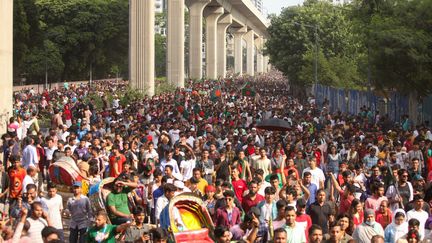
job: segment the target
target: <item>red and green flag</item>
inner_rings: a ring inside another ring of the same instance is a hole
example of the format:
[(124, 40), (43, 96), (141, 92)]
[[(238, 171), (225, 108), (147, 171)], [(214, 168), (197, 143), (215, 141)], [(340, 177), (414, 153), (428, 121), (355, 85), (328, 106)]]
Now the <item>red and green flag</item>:
[(246, 83), (241, 90), (243, 96), (245, 96), (254, 97), (256, 94), (255, 90), (248, 84), (250, 83)]
[(215, 86), (211, 92), (210, 94), (210, 98), (213, 102), (219, 99), (221, 99), (222, 95), (222, 91), (220, 86)]

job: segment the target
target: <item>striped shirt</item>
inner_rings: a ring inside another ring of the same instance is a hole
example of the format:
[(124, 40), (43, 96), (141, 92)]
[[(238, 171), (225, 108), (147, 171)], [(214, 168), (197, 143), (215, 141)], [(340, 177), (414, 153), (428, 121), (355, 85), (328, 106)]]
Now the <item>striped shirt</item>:
[(28, 237), (32, 239), (32, 242), (37, 243), (43, 243), (43, 241), (41, 233), (44, 228), (44, 227), (48, 226), (48, 223), (43, 219), (42, 218), (34, 219), (30, 217), (26, 220), (29, 222), (30, 226), (30, 227), (28, 231)]

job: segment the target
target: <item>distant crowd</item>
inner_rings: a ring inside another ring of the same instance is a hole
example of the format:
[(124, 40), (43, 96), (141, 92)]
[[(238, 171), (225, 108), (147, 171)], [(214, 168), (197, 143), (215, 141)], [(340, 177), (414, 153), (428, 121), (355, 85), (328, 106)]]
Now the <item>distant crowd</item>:
[[(65, 85), (61, 89), (47, 90), (39, 94), (32, 89), (15, 93), (14, 116), (10, 118), (7, 132), (3, 136), (3, 161), (0, 165), (0, 210), (2, 214), (2, 242), (164, 242), (172, 240), (173, 221), (179, 231), (186, 232), (190, 229), (181, 212), (175, 211), (173, 219), (168, 216), (169, 202), (178, 194), (190, 192), (201, 198), (214, 224), (213, 236), (216, 242), (285, 242), (289, 243), (318, 242), (359, 242), (431, 242), (432, 236), (432, 132), (427, 124), (413, 125), (408, 116), (404, 116), (401, 123), (393, 123), (386, 114), (381, 115), (364, 106), (360, 114), (331, 113), (328, 102), (318, 103), (314, 97), (292, 97), (288, 82), (278, 73), (270, 73), (253, 79), (240, 77), (227, 79), (188, 81), (184, 88), (125, 103), (122, 98), (128, 84), (126, 81), (97, 81), (89, 85)], [(70, 167), (71, 175), (83, 179), (72, 182), (70, 197), (63, 199), (58, 190), (63, 187), (52, 182), (53, 175), (49, 167), (58, 162), (73, 161)], [(93, 211), (88, 190), (110, 176), (115, 178), (111, 192), (106, 199), (104, 211)], [(288, 131), (260, 130), (258, 124), (271, 118), (277, 118), (291, 125)], [(47, 132), (42, 132), (40, 114), (48, 114), (49, 121)], [(63, 236), (66, 228), (70, 238)]]

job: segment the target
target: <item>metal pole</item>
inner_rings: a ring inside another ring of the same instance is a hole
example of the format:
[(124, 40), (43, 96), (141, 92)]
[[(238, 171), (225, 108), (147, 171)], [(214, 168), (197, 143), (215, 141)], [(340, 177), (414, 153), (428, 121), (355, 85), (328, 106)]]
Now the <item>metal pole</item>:
[(90, 63), (90, 78), (89, 83), (91, 86), (92, 82), (92, 63)]
[[(44, 41), (44, 46), (45, 62), (45, 89), (48, 89), (48, 78), (47, 63), (47, 52), (46, 41), (45, 39)], [(45, 34), (45, 38), (46, 40), (46, 32)]]
[(315, 27), (315, 60), (314, 67), (315, 85), (319, 84), (318, 83), (318, 58), (319, 54), (318, 39), (318, 28), (315, 24), (314, 29)]

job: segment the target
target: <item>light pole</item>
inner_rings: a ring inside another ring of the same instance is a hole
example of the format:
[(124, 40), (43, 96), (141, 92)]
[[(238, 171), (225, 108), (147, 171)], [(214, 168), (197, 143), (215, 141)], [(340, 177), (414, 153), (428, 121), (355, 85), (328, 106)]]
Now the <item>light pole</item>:
[(48, 73), (47, 62), (47, 58), (46, 54), (47, 56), (46, 50), (46, 46), (45, 48), (45, 89), (48, 89)]
[(314, 68), (314, 77), (315, 85), (319, 84), (318, 83), (318, 56), (319, 51), (318, 36), (318, 26), (316, 25), (312, 25), (295, 22), (292, 22), (296, 25), (302, 26), (314, 29), (315, 49)]

